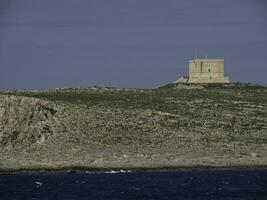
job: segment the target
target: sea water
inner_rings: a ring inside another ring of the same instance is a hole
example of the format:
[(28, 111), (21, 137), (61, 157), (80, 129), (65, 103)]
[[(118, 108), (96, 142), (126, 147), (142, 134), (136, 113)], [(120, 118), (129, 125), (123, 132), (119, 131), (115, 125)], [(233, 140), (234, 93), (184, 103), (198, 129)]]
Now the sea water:
[(39, 199), (46, 200), (74, 200), (95, 199), (116, 200), (120, 199), (133, 200), (157, 200), (170, 199), (193, 200), (247, 200), (267, 200), (267, 170), (232, 171), (228, 170), (203, 170), (201, 171), (180, 171), (158, 172), (140, 172), (114, 171), (99, 173), (76, 173), (72, 174), (64, 173), (51, 173), (33, 174), (25, 173), (9, 175), (0, 175), (0, 200), (35, 200)]

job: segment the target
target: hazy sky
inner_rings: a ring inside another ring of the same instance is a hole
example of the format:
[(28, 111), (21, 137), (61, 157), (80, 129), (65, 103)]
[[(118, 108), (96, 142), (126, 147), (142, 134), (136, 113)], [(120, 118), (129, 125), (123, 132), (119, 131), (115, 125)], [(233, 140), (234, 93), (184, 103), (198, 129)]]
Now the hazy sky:
[(30, 88), (43, 88), (91, 86), (139, 87), (143, 88), (159, 86), (173, 81), (180, 76), (188, 75), (188, 60), (198, 54), (198, 57), (225, 58), (225, 71), (232, 81), (251, 82), (267, 85), (267, 0), (261, 0), (0, 0), (0, 88)]

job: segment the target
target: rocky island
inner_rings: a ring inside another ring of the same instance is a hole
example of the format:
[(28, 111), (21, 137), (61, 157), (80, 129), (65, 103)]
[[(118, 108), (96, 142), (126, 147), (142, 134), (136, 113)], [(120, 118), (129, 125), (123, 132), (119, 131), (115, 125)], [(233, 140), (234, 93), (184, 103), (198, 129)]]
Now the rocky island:
[(250, 84), (190, 84), (174, 83), (155, 89), (127, 89), (99, 87), (81, 88), (70, 88), (42, 91), (2, 91), (0, 95), (0, 171), (41, 170), (82, 169), (90, 170), (103, 169), (156, 169), (198, 167), (267, 167), (267, 87)]

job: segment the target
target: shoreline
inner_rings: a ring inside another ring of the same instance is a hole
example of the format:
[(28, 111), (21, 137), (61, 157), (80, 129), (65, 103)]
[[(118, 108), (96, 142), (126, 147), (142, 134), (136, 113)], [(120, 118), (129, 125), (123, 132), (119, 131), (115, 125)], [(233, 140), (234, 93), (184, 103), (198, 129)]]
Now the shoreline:
[(217, 167), (211, 166), (198, 166), (184, 167), (150, 168), (94, 168), (77, 166), (73, 167), (52, 168), (34, 169), (26, 169), (6, 170), (0, 169), (0, 175), (5, 175), (28, 174), (80, 174), (93, 173), (91, 174), (100, 173), (141, 173), (164, 172), (177, 172), (200, 171), (252, 171), (259, 170), (263, 171), (267, 170), (267, 165), (265, 166), (230, 166), (232, 167), (226, 166)]

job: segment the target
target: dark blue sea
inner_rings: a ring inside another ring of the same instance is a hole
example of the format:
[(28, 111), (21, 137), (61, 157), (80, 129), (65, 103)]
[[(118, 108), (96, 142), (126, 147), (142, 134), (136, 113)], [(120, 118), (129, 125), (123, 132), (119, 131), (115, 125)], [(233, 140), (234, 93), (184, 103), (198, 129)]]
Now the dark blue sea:
[(267, 200), (267, 170), (232, 171), (228, 170), (212, 171), (209, 170), (205, 171), (187, 171), (155, 172), (107, 173), (78, 173), (68, 174), (64, 173), (40, 174), (26, 174), (0, 175), (0, 200), (83, 200), (87, 199), (106, 200), (116, 200), (120, 199), (133, 200), (162, 200), (166, 199), (181, 200)]

